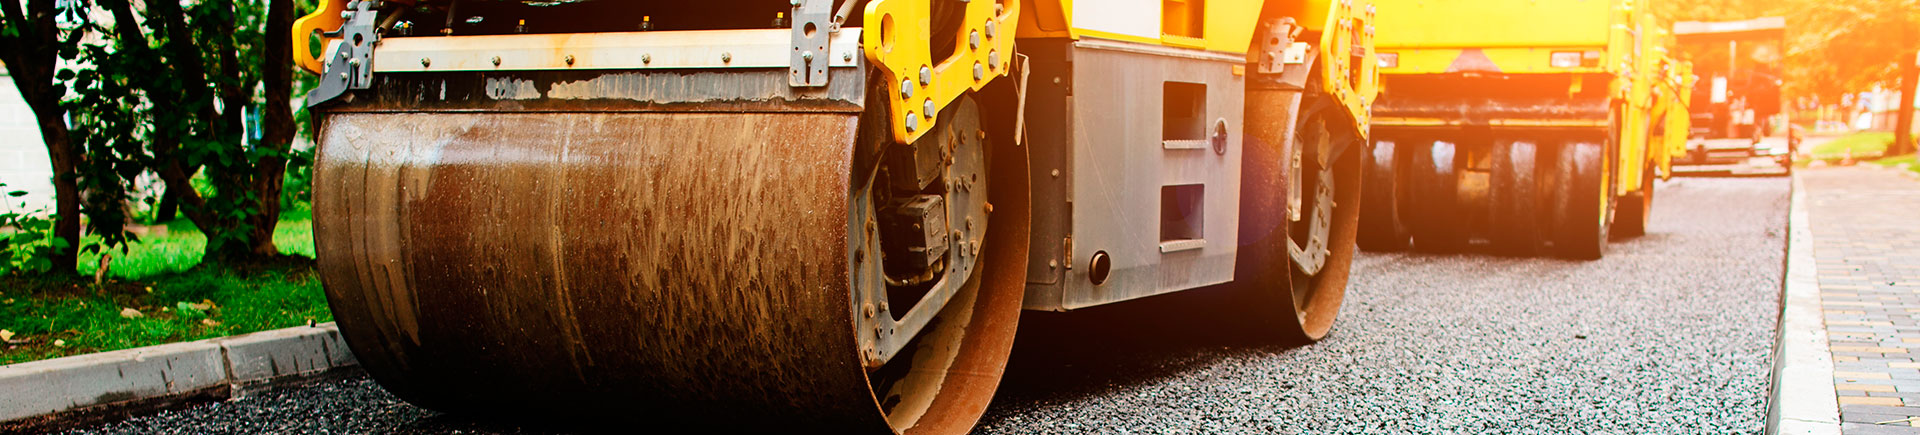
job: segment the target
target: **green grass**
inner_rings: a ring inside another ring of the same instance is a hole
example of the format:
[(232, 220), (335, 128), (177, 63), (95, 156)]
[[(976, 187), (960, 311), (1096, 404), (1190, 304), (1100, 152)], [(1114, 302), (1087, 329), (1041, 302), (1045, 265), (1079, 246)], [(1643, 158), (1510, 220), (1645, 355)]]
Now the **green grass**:
[[(151, 234), (129, 245), (126, 253), (116, 250), (110, 251), (109, 277), (134, 280), (171, 273), (183, 272), (199, 264), (207, 238), (188, 219), (180, 219), (156, 227), (165, 228), (165, 235)], [(275, 228), (274, 239), (281, 253), (314, 258), (310, 212), (285, 213)], [(83, 253), (78, 261), (78, 270), (84, 276), (92, 277), (99, 267), (99, 254)]]
[(1875, 158), (1881, 155), (1893, 140), (1892, 132), (1855, 132), (1819, 145), (1811, 151), (1812, 157), (1819, 160), (1837, 160), (1845, 158), (1850, 154), (1853, 158), (1862, 160)]
[[(172, 223), (166, 234), (146, 237), (131, 246), (125, 255), (115, 250), (107, 283), (95, 287), (90, 278), (97, 267), (97, 255), (83, 256), (80, 269), (88, 279), (76, 280), (23, 277), (0, 277), (0, 329), (13, 333), (10, 342), (0, 344), (0, 365), (72, 355), (239, 334), (332, 320), (312, 261), (294, 261), (242, 270), (217, 266), (197, 267), (206, 238), (190, 224)], [(283, 253), (310, 258), (313, 254), (310, 217), (290, 214), (276, 227), (275, 240)], [(140, 316), (128, 318), (121, 313), (126, 307), (139, 311)]]

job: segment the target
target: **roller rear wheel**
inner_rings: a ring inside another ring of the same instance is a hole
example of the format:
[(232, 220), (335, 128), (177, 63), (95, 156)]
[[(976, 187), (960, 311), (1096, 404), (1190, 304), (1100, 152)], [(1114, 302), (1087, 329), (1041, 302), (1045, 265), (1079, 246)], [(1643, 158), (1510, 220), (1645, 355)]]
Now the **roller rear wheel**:
[(943, 132), (926, 136), (958, 141), (914, 145), (948, 147), (952, 157), (940, 172), (952, 184), (922, 192), (945, 200), (951, 240), (939, 272), (901, 292), (883, 263), (882, 198), (875, 183), (880, 153), (909, 147), (878, 142), (887, 127), (858, 113), (512, 112), (490, 104), (468, 112), (332, 112), (322, 125), (316, 169), (315, 228), (320, 275), (342, 333), (367, 372), (390, 391), (413, 403), (448, 412), (701, 428), (705, 431), (785, 433), (965, 433), (984, 410), (1004, 370), (1024, 292), (1028, 208), (1024, 150), (976, 133), (981, 113), (965, 96), (941, 115)]
[(1650, 222), (1651, 210), (1654, 201), (1655, 167), (1651, 161), (1644, 165), (1638, 191), (1629, 193), (1619, 198), (1619, 205), (1612, 235), (1616, 237), (1637, 237), (1645, 235), (1647, 226)]
[(1456, 166), (1458, 147), (1455, 143), (1438, 140), (1424, 143), (1414, 150), (1410, 160), (1410, 185), (1408, 200), (1414, 218), (1409, 225), (1415, 249), (1426, 252), (1451, 253), (1463, 250), (1469, 241), (1469, 215), (1460, 204), (1459, 193), (1460, 175)]
[(1595, 260), (1603, 256), (1611, 223), (1612, 196), (1609, 191), (1607, 160), (1604, 145), (1593, 142), (1569, 142), (1560, 148), (1557, 158), (1556, 199), (1553, 210), (1554, 228), (1554, 249), (1557, 255), (1568, 259)]
[(1401, 180), (1408, 169), (1404, 163), (1405, 152), (1400, 152), (1395, 141), (1387, 140), (1376, 140), (1366, 158), (1365, 178), (1358, 238), (1358, 246), (1364, 250), (1386, 252), (1405, 250), (1410, 244), (1410, 233), (1401, 215), (1402, 194), (1400, 190), (1406, 187)]
[(1534, 256), (1542, 247), (1540, 216), (1541, 210), (1536, 165), (1539, 146), (1535, 142), (1528, 140), (1501, 140), (1495, 142), (1491, 150), (1491, 182), (1488, 202), (1490, 223), (1487, 236), (1493, 247), (1499, 253), (1518, 256)]

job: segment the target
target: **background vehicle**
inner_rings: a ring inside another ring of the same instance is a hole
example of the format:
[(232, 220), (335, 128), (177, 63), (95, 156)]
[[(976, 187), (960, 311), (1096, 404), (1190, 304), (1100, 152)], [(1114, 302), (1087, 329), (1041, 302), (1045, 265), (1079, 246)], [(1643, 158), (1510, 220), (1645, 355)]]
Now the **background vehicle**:
[(993, 393), (1010, 349), (1019, 309), (1066, 310), (1226, 283), (1238, 298), (1222, 312), (1279, 341), (1309, 343), (1329, 331), (1343, 295), (1356, 227), (1369, 109), (1375, 86), (1371, 5), (1350, 1), (1004, 1), (382, 2), (333, 0), (296, 25), (296, 45), (317, 29), (332, 32), (323, 55), (300, 62), (323, 79), (308, 101), (320, 113), (314, 228), (321, 275), (341, 330), (371, 376), (406, 400), (442, 410), (620, 418), (644, 414), (649, 424), (724, 424), (728, 431), (958, 433), (973, 425)]
[(1666, 112), (1685, 113), (1684, 66), (1665, 55), (1671, 37), (1641, 3), (1627, 0), (1568, 2), (1490, 0), (1438, 3), (1409, 0), (1381, 0), (1379, 45), (1383, 94), (1376, 111), (1360, 243), (1365, 249), (1452, 252), (1465, 248), (1476, 235), (1485, 237), (1498, 252), (1531, 256), (1549, 247), (1560, 257), (1599, 259), (1610, 235), (1642, 234), (1650, 208), (1654, 176), (1664, 176), (1674, 142), (1665, 132), (1686, 130)]
[(1783, 122), (1780, 63), (1784, 55), (1782, 44), (1786, 19), (1779, 17), (1766, 17), (1752, 20), (1724, 22), (1683, 22), (1674, 24), (1681, 52), (1697, 65), (1700, 84), (1693, 92), (1693, 99), (1701, 103), (1691, 106), (1692, 134), (1683, 160), (1688, 166), (1742, 164), (1753, 157), (1768, 157), (1783, 167), (1790, 166), (1791, 153), (1787, 130), (1778, 128)]

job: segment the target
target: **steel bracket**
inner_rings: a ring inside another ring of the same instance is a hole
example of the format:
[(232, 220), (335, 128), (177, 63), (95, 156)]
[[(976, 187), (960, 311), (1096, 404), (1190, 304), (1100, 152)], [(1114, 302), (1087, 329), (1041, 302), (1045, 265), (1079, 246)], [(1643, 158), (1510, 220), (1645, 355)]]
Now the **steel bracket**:
[(792, 43), (790, 71), (790, 85), (796, 87), (823, 87), (828, 85), (830, 56), (829, 45), (831, 34), (838, 32), (838, 21), (834, 19), (833, 0), (792, 0)]
[(1265, 26), (1266, 31), (1262, 43), (1258, 68), (1258, 73), (1267, 74), (1279, 74), (1284, 72), (1288, 63), (1300, 63), (1295, 59), (1290, 59), (1296, 56), (1294, 40), (1305, 29), (1297, 25), (1293, 17), (1282, 17), (1271, 22)]
[(306, 103), (309, 108), (339, 97), (350, 90), (371, 88), (374, 68), (374, 49), (380, 38), (377, 30), (379, 23), (376, 16), (377, 0), (355, 0), (348, 3), (348, 10), (342, 13), (344, 21), (340, 29), (325, 35), (331, 38), (339, 38), (332, 44), (333, 54), (327, 58), (327, 65), (316, 88), (308, 94)]

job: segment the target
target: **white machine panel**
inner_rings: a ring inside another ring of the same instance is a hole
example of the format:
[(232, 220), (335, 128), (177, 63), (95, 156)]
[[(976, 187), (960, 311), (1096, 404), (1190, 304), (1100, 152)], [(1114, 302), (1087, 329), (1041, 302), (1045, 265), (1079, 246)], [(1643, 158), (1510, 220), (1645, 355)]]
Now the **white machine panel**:
[(1134, 36), (1156, 40), (1161, 39), (1161, 9), (1162, 5), (1160, 0), (1098, 0), (1073, 2), (1073, 22), (1077, 28), (1096, 31)]

